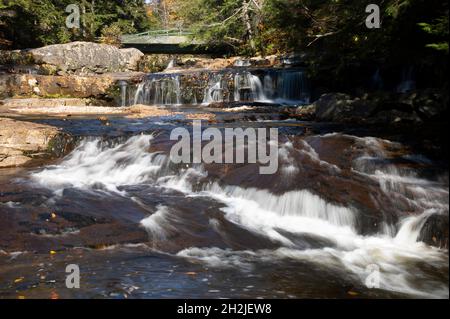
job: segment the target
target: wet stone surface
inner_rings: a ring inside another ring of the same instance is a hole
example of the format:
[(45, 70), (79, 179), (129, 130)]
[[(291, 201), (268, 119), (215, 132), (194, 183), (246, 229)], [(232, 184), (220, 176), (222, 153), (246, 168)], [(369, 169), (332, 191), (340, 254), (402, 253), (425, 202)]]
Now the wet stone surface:
[[(179, 115), (145, 118), (124, 118), (120, 116), (108, 116), (106, 120), (84, 116), (61, 118), (32, 117), (27, 120), (57, 127), (75, 137), (78, 146), (65, 158), (37, 163), (32, 167), (17, 169), (0, 169), (0, 298), (359, 298), (448, 297), (448, 234), (441, 225), (448, 225), (448, 166), (417, 151), (406, 137), (369, 127), (353, 127), (284, 119), (277, 110), (266, 107), (231, 112), (227, 109), (216, 109), (183, 107), (176, 110), (193, 116)], [(173, 165), (167, 157), (174, 142), (169, 140), (171, 129), (178, 127), (192, 128), (192, 117), (212, 113), (215, 119), (203, 121), (203, 128), (214, 127), (274, 127), (279, 128), (279, 171), (273, 175), (260, 175), (256, 164)], [(65, 287), (65, 269), (68, 264), (78, 264), (81, 271), (81, 288), (72, 290)], [(379, 265), (381, 276), (380, 289), (368, 289), (365, 284), (369, 265)]]

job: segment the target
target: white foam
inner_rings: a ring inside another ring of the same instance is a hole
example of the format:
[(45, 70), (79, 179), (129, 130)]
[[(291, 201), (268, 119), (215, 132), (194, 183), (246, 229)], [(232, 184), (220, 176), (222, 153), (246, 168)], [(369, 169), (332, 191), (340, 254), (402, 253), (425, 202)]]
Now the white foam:
[(57, 191), (70, 187), (88, 190), (101, 185), (109, 191), (116, 192), (120, 192), (118, 187), (128, 185), (135, 185), (145, 182), (152, 176), (160, 170), (165, 159), (166, 158), (158, 153), (149, 153), (150, 141), (154, 138), (150, 135), (141, 135), (132, 137), (122, 144), (111, 147), (104, 144), (100, 139), (86, 140), (81, 143), (61, 164), (49, 167), (39, 172), (32, 174), (32, 180), (44, 186)]
[(236, 252), (228, 249), (226, 250), (214, 247), (212, 248), (193, 248), (186, 249), (177, 253), (177, 256), (185, 258), (197, 260), (211, 267), (216, 268), (237, 268), (248, 271), (252, 269), (253, 267), (251, 263), (245, 261), (245, 256), (256, 256), (256, 253), (251, 251)]
[[(359, 172), (380, 182), (380, 190), (390, 194), (395, 191), (422, 208), (423, 214), (409, 217), (401, 221), (399, 231), (395, 231), (394, 225), (383, 224), (380, 234), (364, 236), (357, 233), (356, 224), (360, 213), (355, 208), (331, 203), (307, 190), (295, 190), (279, 194), (256, 188), (244, 188), (236, 186), (223, 186), (215, 182), (202, 187), (202, 191), (196, 191), (196, 186), (202, 185), (208, 175), (201, 165), (180, 169), (177, 174), (158, 174), (167, 163), (167, 158), (157, 153), (148, 153), (152, 136), (144, 135), (131, 138), (119, 146), (107, 147), (99, 140), (89, 140), (82, 142), (78, 148), (60, 164), (31, 175), (32, 179), (40, 184), (56, 190), (68, 187), (91, 189), (100, 183), (110, 191), (118, 191), (120, 186), (140, 184), (148, 182), (192, 196), (204, 196), (225, 204), (222, 210), (225, 217), (231, 222), (280, 244), (283, 248), (273, 251), (248, 251), (238, 252), (213, 248), (192, 248), (179, 252), (177, 256), (198, 260), (211, 266), (249, 268), (253, 260), (269, 261), (284, 258), (305, 260), (335, 269), (343, 269), (358, 276), (363, 283), (367, 275), (367, 266), (378, 265), (381, 271), (381, 289), (395, 291), (423, 297), (448, 297), (448, 285), (429, 277), (419, 264), (429, 265), (441, 271), (448, 271), (448, 251), (430, 247), (418, 241), (423, 225), (432, 214), (448, 212), (448, 199), (442, 200), (449, 192), (440, 185), (388, 168), (370, 173), (363, 170)], [(157, 212), (140, 222), (154, 239), (165, 240), (172, 230), (173, 219), (169, 207), (159, 206)], [(332, 247), (306, 250), (299, 249), (291, 236), (308, 234), (323, 238), (333, 243)], [(373, 148), (373, 153), (362, 155), (383, 158), (382, 144), (396, 146), (392, 142), (370, 138), (354, 138)], [(285, 164), (298, 167), (291, 154), (294, 150), (292, 143), (285, 143), (281, 156)], [(336, 171), (331, 164), (321, 161), (317, 153), (306, 143), (301, 150), (309, 158)], [(212, 221), (212, 225), (217, 227), (217, 221)]]
[[(217, 184), (213, 184), (203, 193), (228, 205), (223, 209), (226, 218), (244, 228), (267, 237), (286, 247), (275, 251), (259, 251), (251, 253), (252, 261), (274, 261), (284, 258), (305, 260), (335, 269), (344, 269), (356, 275), (364, 283), (368, 276), (367, 270), (374, 265), (380, 268), (380, 289), (403, 293), (416, 297), (435, 298), (448, 298), (448, 284), (430, 277), (419, 265), (423, 262), (443, 271), (448, 271), (448, 251), (431, 247), (418, 241), (421, 229), (426, 221), (436, 211), (427, 211), (423, 215), (410, 217), (402, 221), (399, 231), (395, 234), (392, 226), (384, 225), (384, 231), (378, 235), (368, 236), (359, 235), (354, 228), (355, 214), (352, 209), (329, 204), (319, 197), (307, 192), (292, 192), (277, 196), (265, 191), (254, 189), (243, 189), (239, 187), (221, 187)], [(197, 259), (211, 266), (222, 267), (232, 267), (247, 269), (251, 263), (248, 252), (237, 252), (192, 248), (181, 252), (179, 256)], [(309, 234), (321, 237), (333, 242), (336, 247), (306, 250), (301, 250), (286, 236), (280, 230), (293, 234)]]
[(300, 250), (289, 247), (285, 247), (274, 250), (240, 251), (223, 250), (216, 248), (192, 248), (181, 251), (177, 256), (196, 260), (206, 264), (211, 267), (224, 268), (233, 267), (240, 270), (247, 271), (257, 262), (279, 264), (280, 260), (286, 259), (304, 261), (319, 265), (331, 271), (345, 271), (355, 275), (360, 281), (364, 285), (370, 273), (372, 266), (376, 266), (380, 272), (379, 289), (401, 293), (414, 297), (429, 298), (449, 298), (449, 287), (445, 282), (427, 275), (420, 266), (421, 263), (429, 263), (441, 270), (448, 269), (448, 256), (444, 251), (426, 246), (422, 243), (410, 243), (406, 245), (398, 245), (392, 238), (370, 237), (354, 236), (355, 249), (329, 248)]
[(169, 209), (165, 206), (159, 206), (156, 212), (152, 215), (144, 219), (140, 222), (142, 226), (146, 229), (150, 236), (154, 240), (163, 240), (167, 239), (168, 232), (171, 227), (170, 222), (168, 219), (169, 214)]

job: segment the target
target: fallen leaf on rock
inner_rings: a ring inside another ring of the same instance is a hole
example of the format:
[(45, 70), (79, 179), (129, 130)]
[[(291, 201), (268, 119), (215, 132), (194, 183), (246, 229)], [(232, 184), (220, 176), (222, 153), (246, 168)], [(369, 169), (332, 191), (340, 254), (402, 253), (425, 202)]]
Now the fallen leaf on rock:
[(59, 299), (59, 297), (58, 293), (57, 293), (53, 291), (52, 291), (50, 295), (50, 299), (55, 300)]
[(186, 272), (185, 274), (189, 276), (195, 276), (198, 274), (195, 272)]

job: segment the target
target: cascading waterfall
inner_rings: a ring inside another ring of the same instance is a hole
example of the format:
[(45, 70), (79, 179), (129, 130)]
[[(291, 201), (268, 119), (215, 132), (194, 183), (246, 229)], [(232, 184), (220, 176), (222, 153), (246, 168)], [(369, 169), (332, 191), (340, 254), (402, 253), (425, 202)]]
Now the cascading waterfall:
[(265, 96), (269, 99), (277, 103), (286, 104), (308, 104), (310, 101), (310, 93), (309, 84), (305, 73), (301, 70), (284, 70), (283, 72), (271, 71), (264, 75), (264, 80), (263, 84)]
[(174, 59), (170, 60), (170, 61), (167, 67), (166, 66), (166, 70), (169, 70), (174, 68), (176, 63), (175, 59)]
[(402, 73), (401, 81), (397, 88), (397, 92), (400, 93), (407, 93), (415, 89), (416, 87), (416, 83), (414, 75), (414, 67), (410, 66), (411, 67), (407, 67), (403, 68)]
[(304, 72), (292, 71), (294, 72), (284, 72), (279, 75), (279, 93), (278, 98), (285, 102), (294, 101), (301, 101), (305, 103), (309, 103), (310, 94), (309, 93), (309, 89), (307, 86), (307, 81)]
[[(425, 209), (422, 214), (403, 218), (398, 225), (389, 225), (396, 230), (392, 233), (381, 232), (369, 235), (361, 234), (355, 227), (359, 218), (364, 218), (364, 214), (359, 214), (357, 209), (327, 202), (324, 198), (307, 190), (293, 190), (278, 194), (263, 189), (224, 185), (209, 178), (207, 173), (202, 166), (186, 168), (171, 166), (169, 158), (161, 153), (148, 153), (153, 136), (149, 135), (131, 137), (128, 141), (109, 145), (98, 139), (87, 139), (60, 164), (33, 174), (32, 181), (59, 192), (65, 188), (76, 188), (84, 191), (101, 189), (127, 197), (127, 186), (133, 191), (137, 187), (156, 187), (173, 191), (191, 198), (206, 198), (222, 204), (221, 210), (225, 219), (247, 231), (278, 244), (280, 248), (273, 250), (255, 250), (233, 251), (216, 248), (180, 247), (177, 256), (206, 263), (213, 267), (245, 267), (245, 262), (252, 262), (291, 259), (311, 262), (335, 269), (346, 270), (365, 280), (367, 268), (374, 264), (382, 266), (381, 288), (423, 297), (448, 297), (448, 287), (438, 281), (429, 287), (416, 287), (411, 273), (422, 277), (422, 269), (418, 267), (410, 269), (418, 259), (436, 267), (448, 267), (448, 256), (445, 252), (419, 242), (420, 232), (427, 220), (439, 210)], [(159, 205), (154, 214), (142, 220), (141, 225), (147, 230), (154, 245), (159, 241), (166, 242), (168, 237), (181, 231), (178, 227), (183, 227), (183, 221), (171, 207)], [(366, 149), (367, 153), (353, 164), (355, 171), (364, 172), (370, 178), (376, 178), (379, 166), (373, 176), (373, 166), (367, 164), (374, 155), (384, 158), (383, 145), (390, 142), (372, 138), (359, 138), (351, 136), (327, 135), (316, 137), (321, 139), (336, 138), (352, 139), (357, 144)], [(436, 200), (434, 207), (448, 206), (448, 200)], [(221, 231), (219, 221), (209, 221), (215, 231)], [(316, 152), (312, 156), (319, 166), (324, 163)], [(448, 192), (444, 189), (435, 190), (435, 185), (429, 192)], [(380, 184), (379, 193), (388, 191)], [(420, 202), (422, 198), (411, 198), (408, 200)], [(428, 187), (424, 180), (421, 187)], [(193, 185), (204, 185), (200, 189)], [(311, 246), (310, 241), (318, 242)]]
[(384, 85), (383, 78), (382, 79), (380, 68), (377, 68), (371, 79), (370, 84), (372, 88), (372, 89), (379, 90), (383, 89)]
[(205, 89), (203, 104), (208, 104), (216, 102), (223, 102), (224, 100), (224, 90), (222, 80), (223, 82), (223, 78), (222, 74), (213, 74), (210, 78), (208, 85)]
[(276, 92), (276, 83), (274, 83), (273, 74), (274, 73), (267, 73), (264, 77), (263, 81), (263, 85), (264, 91), (266, 96), (270, 99), (274, 97)]
[(181, 105), (181, 92), (180, 75), (167, 75), (163, 76), (159, 75), (153, 75), (148, 77), (145, 81), (139, 84), (136, 89), (134, 96), (133, 104), (158, 105)]
[(122, 107), (126, 106), (127, 102), (127, 92), (128, 86), (126, 82), (124, 81), (119, 81), (118, 85), (119, 85), (121, 93), (121, 105)]
[(198, 73), (190, 73), (168, 74), (164, 73), (148, 75), (146, 79), (135, 87), (133, 92), (129, 87), (133, 94), (128, 104), (165, 105), (178, 105), (182, 104), (189, 105), (219, 103), (248, 103), (257, 102), (262, 103), (305, 104), (309, 102), (309, 90), (307, 78), (303, 70), (299, 69), (272, 69), (252, 70), (245, 68), (237, 68), (217, 72), (209, 71)]
[(234, 100), (235, 102), (250, 101), (250, 102), (255, 101), (262, 102), (267, 101), (264, 92), (262, 83), (258, 76), (254, 75), (249, 72), (244, 72), (242, 73), (236, 73), (234, 80), (234, 91), (235, 89)]

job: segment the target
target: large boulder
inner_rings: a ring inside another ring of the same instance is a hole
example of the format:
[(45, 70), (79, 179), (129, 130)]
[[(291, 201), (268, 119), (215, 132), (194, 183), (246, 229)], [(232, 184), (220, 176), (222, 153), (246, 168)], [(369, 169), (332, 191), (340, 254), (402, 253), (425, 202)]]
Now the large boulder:
[(7, 118), (0, 118), (0, 167), (13, 167), (22, 166), (28, 164), (35, 158), (52, 157), (58, 157), (63, 155), (69, 151), (73, 145), (73, 140), (71, 136), (54, 127), (42, 124), (15, 120)]
[(391, 124), (402, 123), (420, 123), (438, 118), (444, 114), (448, 108), (447, 104), (443, 95), (432, 91), (416, 92), (405, 94), (393, 94), (388, 92), (382, 93), (367, 94), (362, 97), (352, 97), (346, 94), (340, 93), (331, 93), (325, 94), (311, 106), (311, 110), (315, 110), (316, 120), (323, 121), (345, 123)]
[(69, 73), (80, 74), (85, 74), (94, 73), (98, 74), (105, 73), (135, 71), (138, 69), (138, 63), (144, 55), (142, 52), (136, 49), (120, 49), (114, 46), (104, 44), (100, 44), (88, 42), (75, 42), (71, 43), (52, 45), (36, 49), (29, 50), (36, 64), (44, 64), (53, 68), (59, 74)]
[(325, 94), (317, 101), (314, 104), (316, 111), (316, 118), (321, 121), (340, 122), (353, 121), (351, 120), (368, 118), (373, 114), (376, 109), (376, 105), (370, 101), (357, 98), (353, 98), (348, 95), (340, 93), (328, 93), (330, 94)]
[(430, 245), (445, 249), (449, 249), (449, 219), (448, 212), (440, 214), (435, 214), (429, 217), (422, 229), (420, 233), (419, 240), (424, 242)]
[(410, 92), (405, 94), (401, 94), (398, 99), (399, 103), (410, 106), (423, 120), (431, 120), (438, 119), (443, 116), (448, 112), (448, 106), (449, 102), (448, 97), (448, 93), (446, 94), (439, 90), (430, 89), (420, 90)]

